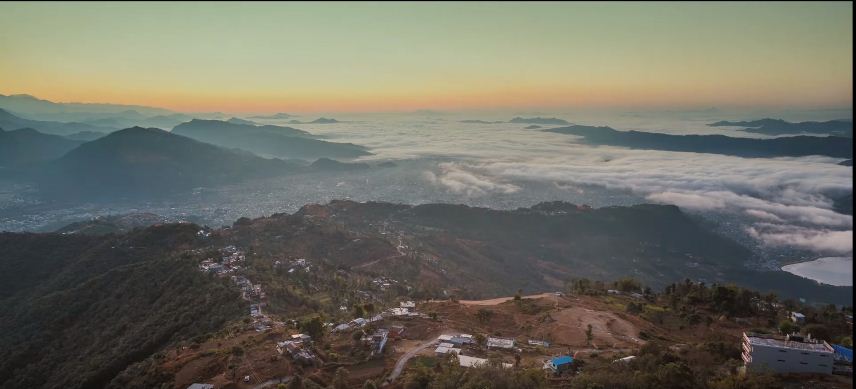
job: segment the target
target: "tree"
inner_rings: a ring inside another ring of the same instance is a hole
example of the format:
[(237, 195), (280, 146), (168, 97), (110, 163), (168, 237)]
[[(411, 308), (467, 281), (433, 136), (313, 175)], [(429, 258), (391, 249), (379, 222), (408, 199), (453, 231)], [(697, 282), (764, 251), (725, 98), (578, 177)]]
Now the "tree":
[(514, 300), (516, 301), (520, 301), (522, 298), (522, 289), (518, 289), (516, 294), (514, 296)]
[(309, 320), (302, 323), (300, 328), (315, 341), (319, 341), (323, 336), (323, 324), (321, 319), (318, 315)]
[(335, 372), (334, 377), (332, 381), (332, 385), (333, 389), (347, 389), (348, 387), (349, 372), (343, 367), (339, 367)]
[(492, 317), (494, 313), (490, 310), (483, 308), (482, 308), (477, 311), (476, 316), (479, 321), (483, 323), (485, 323), (489, 321)]
[(591, 344), (593, 337), (593, 328), (591, 324), (588, 324), (585, 332), (587, 344)]
[(474, 339), (479, 346), (483, 345), (485, 343), (486, 339), (484, 335), (479, 333), (474, 336)]
[(364, 383), (363, 388), (364, 389), (377, 389), (378, 387), (376, 383), (372, 380), (368, 380)]
[(375, 307), (373, 303), (370, 302), (363, 305), (363, 309), (370, 318), (373, 314), (375, 310)]
[(790, 334), (794, 332), (798, 329), (790, 320), (785, 320), (780, 323), (778, 328), (781, 334)]
[(363, 309), (360, 305), (355, 305), (354, 308), (354, 317), (356, 318), (360, 318), (366, 315)]
[(831, 335), (829, 330), (826, 325), (820, 324), (808, 324), (802, 328), (802, 333), (808, 335), (810, 334), (812, 338), (824, 340), (831, 341)]

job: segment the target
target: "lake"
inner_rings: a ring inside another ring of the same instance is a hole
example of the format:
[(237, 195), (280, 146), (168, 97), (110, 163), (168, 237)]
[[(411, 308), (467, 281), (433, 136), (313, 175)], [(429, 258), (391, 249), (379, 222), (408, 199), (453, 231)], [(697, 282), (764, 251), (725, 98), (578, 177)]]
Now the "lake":
[(826, 257), (810, 261), (793, 264), (782, 267), (783, 270), (802, 277), (807, 278), (826, 284), (838, 286), (853, 286), (853, 272), (852, 274), (853, 260), (851, 257)]

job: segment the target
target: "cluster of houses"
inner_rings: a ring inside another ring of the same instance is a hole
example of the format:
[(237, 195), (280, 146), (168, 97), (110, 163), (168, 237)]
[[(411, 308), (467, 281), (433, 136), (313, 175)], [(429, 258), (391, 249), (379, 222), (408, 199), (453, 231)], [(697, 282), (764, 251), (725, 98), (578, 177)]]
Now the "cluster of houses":
[(248, 278), (241, 276), (235, 275), (231, 277), (234, 283), (239, 287), (242, 293), (242, 297), (244, 300), (251, 301), (259, 299), (264, 299), (266, 296), (262, 288), (261, 284), (253, 284)]
[[(343, 332), (364, 327), (371, 323), (382, 321), (386, 317), (392, 317), (400, 319), (404, 319), (418, 317), (424, 318), (428, 316), (420, 313), (415, 310), (415, 303), (411, 301), (404, 301), (406, 302), (401, 302), (399, 307), (391, 308), (381, 313), (368, 318), (356, 318), (348, 322), (339, 324), (334, 326), (331, 323), (332, 328), (332, 332)], [(348, 310), (345, 306), (343, 310)]]
[(245, 254), (235, 246), (230, 245), (220, 249), (221, 257), (219, 261), (212, 258), (209, 258), (203, 261), (199, 265), (200, 271), (213, 273), (219, 276), (223, 276), (241, 269), (239, 263), (245, 261)]
[[(450, 354), (456, 354), (460, 366), (466, 367), (470, 367), (487, 364), (489, 360), (481, 358), (462, 354), (470, 347), (476, 346), (477, 342), (473, 335), (467, 334), (460, 334), (452, 335), (447, 334), (438, 336), (437, 345), (434, 351), (435, 355), (440, 356), (444, 356)], [(574, 358), (568, 355), (560, 355), (549, 359), (544, 362), (544, 369), (552, 372), (553, 374), (560, 375), (565, 372), (571, 370), (574, 362)], [(515, 340), (511, 338), (492, 337), (488, 337), (485, 342), (485, 345), (488, 349), (518, 352), (522, 350), (516, 347)], [(549, 347), (549, 342), (543, 340), (531, 339), (527, 342), (531, 346)], [(502, 367), (512, 367), (511, 363), (502, 363)]]
[[(852, 374), (852, 349), (837, 345), (831, 345), (825, 341), (813, 339), (809, 336), (802, 336), (794, 334), (781, 337), (750, 333), (743, 333), (742, 340), (742, 358), (744, 362), (744, 368), (748, 371), (763, 371), (779, 373)], [(798, 320), (802, 315), (791, 315), (793, 320)]]
[(294, 334), (288, 339), (277, 343), (276, 350), (280, 355), (287, 353), (290, 355), (293, 360), (305, 365), (313, 365), (318, 361), (317, 357), (309, 348), (312, 340), (310, 336), (305, 334)]
[[(478, 344), (473, 335), (467, 334), (462, 334), (452, 335), (446, 334), (439, 336), (437, 340), (438, 344), (434, 351), (437, 356), (444, 356), (448, 354), (456, 354), (460, 366), (465, 367), (474, 367), (488, 364), (488, 359), (470, 356), (462, 354), (466, 347)], [(503, 367), (509, 368), (513, 366), (511, 363), (502, 363)]]
[(388, 289), (394, 285), (398, 284), (398, 281), (394, 279), (386, 277), (379, 277), (372, 280), (372, 284), (378, 288), (382, 290)]
[(274, 267), (279, 268), (284, 266), (288, 266), (287, 274), (294, 274), (301, 270), (307, 273), (311, 271), (311, 264), (307, 259), (303, 258), (298, 258), (284, 263), (280, 260), (276, 260), (274, 263)]

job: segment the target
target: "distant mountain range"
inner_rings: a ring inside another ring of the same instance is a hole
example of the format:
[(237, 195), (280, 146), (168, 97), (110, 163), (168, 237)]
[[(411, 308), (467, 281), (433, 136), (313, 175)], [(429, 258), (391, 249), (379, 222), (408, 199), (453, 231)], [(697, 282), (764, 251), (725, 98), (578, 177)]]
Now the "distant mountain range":
[(299, 165), (276, 159), (264, 159), (251, 154), (233, 151), (154, 128), (135, 127), (112, 133), (96, 140), (85, 143), (50, 163), (40, 172), (37, 180), (45, 193), (66, 198), (73, 196), (82, 196), (90, 198), (131, 197), (149, 197), (185, 191), (197, 187), (216, 186), (244, 181), (249, 179), (286, 174), (300, 169)]
[(853, 161), (852, 159), (848, 159), (848, 160), (843, 161), (838, 164), (838, 165), (845, 166), (853, 166)]
[(339, 123), (341, 122), (337, 120), (332, 118), (326, 118), (322, 117), (308, 122), (304, 122), (297, 120), (290, 120), (289, 123), (292, 124), (330, 124)]
[[(166, 129), (195, 118), (218, 119), (226, 116), (220, 112), (191, 114), (180, 113), (161, 108), (132, 105), (109, 104), (71, 103), (57, 103), (27, 95), (0, 95), (0, 109), (4, 109), (23, 119), (38, 120), (42, 124), (24, 126), (33, 128), (42, 132), (64, 135), (82, 131), (102, 132), (107, 133), (121, 129), (137, 126)], [(16, 129), (9, 126), (2, 126), (8, 129)], [(87, 128), (81, 126), (92, 126)]]
[(251, 116), (248, 118), (255, 119), (269, 119), (273, 120), (280, 119), (288, 119), (294, 117), (294, 115), (292, 115), (285, 113), (275, 113), (277, 114), (269, 115), (261, 115)]
[(749, 121), (721, 121), (709, 124), (709, 126), (718, 127), (722, 126), (743, 127), (741, 131), (770, 135), (800, 134), (800, 133), (823, 134), (853, 138), (853, 125), (851, 120), (834, 120), (819, 122), (815, 121), (797, 122), (799, 123), (790, 122), (780, 119), (765, 118), (764, 119)]
[(460, 123), (475, 124), (495, 124), (504, 123), (506, 122), (500, 121), (494, 121), (474, 120), (461, 120)]
[(82, 131), (77, 133), (66, 135), (65, 138), (74, 140), (85, 141), (83, 142), (94, 140), (107, 135), (106, 133), (95, 132), (89, 131)]
[(62, 122), (34, 120), (25, 119), (11, 113), (4, 109), (0, 108), (0, 127), (9, 130), (13, 130), (25, 128), (31, 128), (43, 133), (61, 135), (67, 135), (82, 132), (98, 132), (105, 133), (113, 131), (113, 128), (83, 123), (73, 122)]
[(567, 121), (562, 119), (556, 118), (550, 118), (534, 117), (530, 118), (516, 117), (509, 121), (509, 123), (521, 123), (530, 124), (553, 125), (565, 125), (572, 124)]
[(247, 125), (251, 125), (255, 126), (256, 125), (260, 125), (257, 123), (252, 121), (239, 118), (235, 117), (229, 118), (226, 122), (233, 124)]
[(823, 155), (838, 158), (852, 158), (852, 138), (836, 137), (795, 136), (770, 139), (739, 138), (720, 135), (679, 135), (634, 131), (619, 131), (609, 127), (600, 127), (576, 125), (575, 126), (547, 129), (542, 131), (581, 136), (589, 144), (617, 146), (639, 149), (707, 153), (746, 157), (769, 157)]
[(186, 136), (197, 140), (228, 148), (238, 148), (262, 155), (286, 158), (295, 158), (312, 160), (323, 157), (332, 158), (353, 158), (370, 154), (363, 147), (352, 144), (328, 142), (316, 139), (308, 132), (288, 127), (269, 125), (259, 126), (233, 123), (214, 120), (201, 120), (197, 119), (177, 126), (172, 130), (174, 134)]
[[(131, 110), (142, 116), (151, 116), (172, 114), (175, 113), (166, 109), (134, 105), (109, 104), (93, 103), (59, 103), (41, 99), (35, 97), (30, 95), (19, 94), (17, 95), (0, 95), (0, 107), (19, 113), (29, 115), (57, 116), (59, 120), (80, 120), (79, 116), (75, 119), (73, 115), (78, 114), (90, 115), (91, 114), (126, 114)], [(64, 114), (74, 119), (61, 119)]]
[(58, 135), (44, 134), (30, 128), (8, 131), (0, 130), (0, 167), (13, 167), (18, 168), (46, 162), (57, 158), (80, 145), (82, 141), (69, 139)]
[(504, 121), (495, 121), (473, 120), (472, 119), (459, 121), (460, 123), (477, 124), (498, 124), (505, 123), (530, 124), (553, 125), (567, 125), (572, 124), (565, 120), (556, 118), (550, 118), (534, 117), (528, 118), (520, 117), (516, 117), (506, 122)]

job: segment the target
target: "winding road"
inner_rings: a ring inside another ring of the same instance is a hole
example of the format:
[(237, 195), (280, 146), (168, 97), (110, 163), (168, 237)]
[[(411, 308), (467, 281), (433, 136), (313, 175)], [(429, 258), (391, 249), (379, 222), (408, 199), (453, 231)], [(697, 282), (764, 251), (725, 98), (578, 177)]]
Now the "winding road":
[[(438, 342), (436, 337), (420, 344), (406, 352), (398, 359), (393, 370), (384, 382), (383, 387), (395, 381), (401, 374), (408, 361), (419, 353), (425, 349), (434, 345)], [(453, 334), (456, 332), (445, 332), (443, 334)]]

